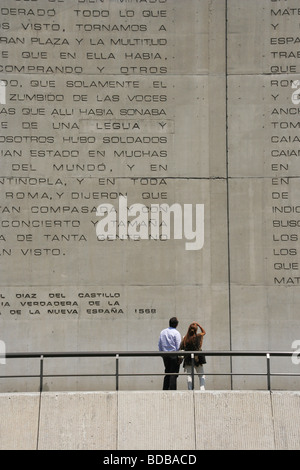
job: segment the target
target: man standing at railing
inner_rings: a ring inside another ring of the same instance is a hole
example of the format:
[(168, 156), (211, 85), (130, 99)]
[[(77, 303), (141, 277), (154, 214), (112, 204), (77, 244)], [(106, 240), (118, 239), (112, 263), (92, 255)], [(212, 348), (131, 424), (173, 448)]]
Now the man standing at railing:
[[(158, 345), (159, 351), (178, 351), (180, 347), (181, 339), (181, 335), (177, 329), (178, 324), (178, 320), (176, 317), (172, 317), (169, 321), (169, 327), (161, 331)], [(165, 373), (176, 373), (173, 375), (165, 375), (163, 385), (163, 390), (177, 390), (177, 381), (180, 364), (177, 355), (171, 355), (169, 356), (164, 356), (163, 359), (165, 367)]]

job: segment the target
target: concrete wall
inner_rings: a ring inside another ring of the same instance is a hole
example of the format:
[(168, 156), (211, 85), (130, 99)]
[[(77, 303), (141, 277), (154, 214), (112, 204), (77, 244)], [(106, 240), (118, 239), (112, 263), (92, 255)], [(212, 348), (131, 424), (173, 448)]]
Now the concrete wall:
[[(0, 196), (1, 200), (0, 241), (1, 268), (0, 285), (0, 339), (9, 351), (157, 350), (158, 335), (173, 314), (178, 316), (180, 333), (185, 334), (191, 321), (199, 321), (207, 332), (203, 346), (208, 349), (288, 350), (299, 337), (300, 279), (299, 274), (299, 173), (299, 118), (298, 1), (242, 0), (161, 0), (145, 2), (110, 0), (77, 2), (73, 0), (16, 2), (1, 0), (1, 75)], [(96, 236), (97, 206), (110, 203), (120, 215), (118, 196), (127, 194), (129, 205), (175, 204), (204, 204), (204, 246), (198, 250), (186, 250), (185, 238), (99, 241)], [(245, 360), (222, 361), (210, 359), (206, 372), (244, 372)], [(36, 373), (31, 360), (4, 365), (0, 374)], [(34, 391), (28, 379), (1, 381), (1, 391)], [(261, 388), (261, 378), (234, 377), (234, 388)], [(276, 389), (300, 389), (296, 379), (276, 377)], [(229, 389), (231, 384), (227, 376), (211, 378), (211, 389)], [(276, 371), (298, 372), (291, 360), (287, 365), (277, 360)], [(92, 390), (94, 382), (78, 382), (78, 389)], [(141, 384), (129, 379), (126, 386), (139, 389)], [(58, 390), (51, 378), (47, 384), (49, 390)], [(69, 382), (62, 380), (58, 388), (65, 390)], [(68, 369), (76, 372), (77, 366), (68, 361)], [(127, 369), (135, 370), (135, 362), (132, 358)], [(110, 371), (109, 360), (103, 371)]]
[(300, 392), (258, 392), (252, 391), (230, 392), (221, 391), (215, 392), (183, 392), (90, 392), (78, 393), (48, 392), (41, 394), (0, 394), (0, 449), (85, 450), (229, 450), (259, 449), (264, 450), (297, 450), (300, 445)]

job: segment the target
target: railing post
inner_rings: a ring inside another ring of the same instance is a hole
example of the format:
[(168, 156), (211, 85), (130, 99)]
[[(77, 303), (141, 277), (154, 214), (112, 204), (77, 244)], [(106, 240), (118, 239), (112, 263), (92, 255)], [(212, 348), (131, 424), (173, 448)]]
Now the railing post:
[(194, 363), (195, 365), (194, 360), (194, 353), (192, 353), (191, 355), (191, 359), (192, 375), (192, 390), (194, 390)]
[(42, 393), (43, 389), (43, 361), (44, 357), (42, 354), (40, 357), (40, 393)]
[(266, 354), (267, 364), (267, 381), (268, 391), (272, 390), (271, 389), (271, 383), (270, 366), (270, 354), (268, 353)]
[(116, 391), (120, 390), (119, 389), (119, 354), (116, 354)]

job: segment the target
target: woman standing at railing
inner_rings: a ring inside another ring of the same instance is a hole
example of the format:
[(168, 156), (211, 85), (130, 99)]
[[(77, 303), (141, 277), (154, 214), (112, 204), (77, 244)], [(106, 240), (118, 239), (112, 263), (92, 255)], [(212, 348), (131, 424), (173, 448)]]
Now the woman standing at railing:
[[(190, 351), (202, 351), (203, 337), (206, 333), (204, 329), (197, 322), (193, 322), (189, 327), (187, 333), (184, 337), (181, 343), (180, 348), (181, 350)], [(200, 390), (205, 390), (205, 378), (203, 364), (207, 363), (204, 354), (194, 354), (194, 366), (199, 378)], [(190, 355), (189, 355), (184, 358), (183, 366), (185, 371), (188, 375), (187, 380), (189, 390), (193, 389), (192, 388), (192, 359)], [(198, 327), (200, 328), (201, 332), (197, 334)]]

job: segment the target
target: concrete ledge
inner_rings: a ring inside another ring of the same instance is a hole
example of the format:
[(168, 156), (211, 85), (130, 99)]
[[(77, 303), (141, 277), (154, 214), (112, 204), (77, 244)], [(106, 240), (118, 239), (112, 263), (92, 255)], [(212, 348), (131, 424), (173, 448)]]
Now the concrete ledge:
[(193, 393), (186, 391), (177, 391), (176, 393), (167, 391), (161, 392), (119, 392), (118, 409), (119, 422), (118, 431), (118, 449), (122, 450), (127, 449), (135, 450), (139, 449), (148, 450), (158, 449), (163, 450), (188, 450), (195, 449), (194, 406)]
[(226, 450), (267, 449), (274, 450), (274, 438), (272, 412), (270, 396), (270, 392), (239, 391), (237, 392), (194, 392), (195, 396), (195, 413), (196, 445), (196, 449), (215, 450), (213, 449)]
[(177, 391), (125, 392), (60, 392), (5, 394), (0, 395), (0, 450), (49, 450), (167, 450), (237, 450), (250, 449), (271, 450), (300, 449), (300, 392), (230, 391)]
[(61, 393), (43, 393), (41, 403), (41, 409), (38, 448), (41, 450), (84, 450), (107, 449), (115, 449), (117, 445), (116, 437), (117, 427), (117, 394), (108, 392), (104, 393), (86, 392), (75, 392)]
[(299, 450), (300, 446), (300, 392), (273, 392), (271, 396), (272, 402), (274, 421), (274, 432), (276, 449), (277, 448), (284, 450)]
[(0, 394), (0, 450), (33, 450), (37, 448), (39, 413), (39, 405), (40, 401), (39, 394), (33, 393), (21, 393), (17, 394)]

